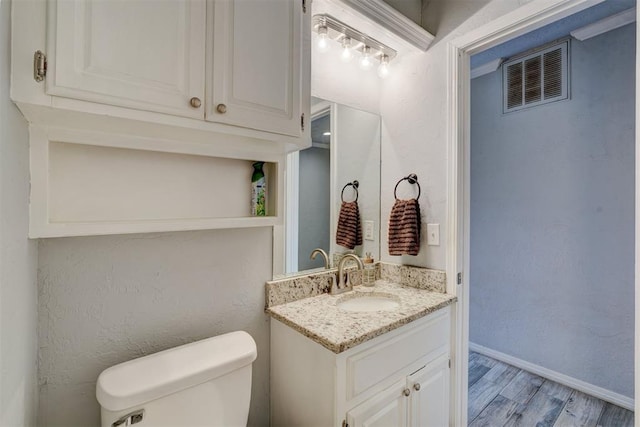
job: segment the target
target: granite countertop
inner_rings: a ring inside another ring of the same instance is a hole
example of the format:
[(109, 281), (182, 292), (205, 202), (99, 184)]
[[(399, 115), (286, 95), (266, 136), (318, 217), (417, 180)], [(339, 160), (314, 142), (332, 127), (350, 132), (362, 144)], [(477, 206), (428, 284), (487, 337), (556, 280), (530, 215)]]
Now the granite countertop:
[[(324, 294), (270, 307), (265, 310), (274, 318), (289, 326), (335, 353), (339, 353), (427, 315), (451, 304), (456, 301), (456, 297), (451, 295), (398, 284), (379, 279), (374, 287), (356, 286), (353, 291), (337, 295)], [(348, 312), (337, 307), (337, 302), (364, 293), (391, 294), (400, 305), (397, 309), (385, 311), (361, 312)]]

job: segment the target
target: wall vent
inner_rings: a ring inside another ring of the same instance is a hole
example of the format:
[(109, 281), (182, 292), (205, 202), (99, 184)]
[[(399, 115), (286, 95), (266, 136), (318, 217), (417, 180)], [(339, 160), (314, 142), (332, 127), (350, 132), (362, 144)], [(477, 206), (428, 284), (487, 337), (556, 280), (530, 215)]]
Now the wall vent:
[(569, 57), (569, 39), (531, 54), (507, 61), (503, 65), (503, 112), (506, 113), (561, 100), (568, 99), (569, 95), (569, 75), (568, 71)]

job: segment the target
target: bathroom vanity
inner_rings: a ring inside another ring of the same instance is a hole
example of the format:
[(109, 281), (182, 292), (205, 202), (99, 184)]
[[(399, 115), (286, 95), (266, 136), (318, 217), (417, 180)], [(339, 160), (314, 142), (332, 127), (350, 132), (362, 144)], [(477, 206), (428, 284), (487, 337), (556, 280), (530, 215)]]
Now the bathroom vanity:
[[(292, 287), (297, 295), (304, 288), (315, 290), (317, 295), (267, 307), (267, 312), (272, 316), (271, 327), (271, 426), (445, 426), (449, 424), (450, 351), (451, 305), (456, 298), (443, 292), (403, 285), (386, 280), (378, 281), (373, 289), (359, 286), (349, 293), (336, 296), (322, 293), (324, 283), (331, 273), (325, 273), (315, 277), (300, 278)], [(366, 304), (344, 304), (350, 301), (370, 299), (395, 301), (379, 311)], [(269, 305), (269, 283), (267, 295)]]

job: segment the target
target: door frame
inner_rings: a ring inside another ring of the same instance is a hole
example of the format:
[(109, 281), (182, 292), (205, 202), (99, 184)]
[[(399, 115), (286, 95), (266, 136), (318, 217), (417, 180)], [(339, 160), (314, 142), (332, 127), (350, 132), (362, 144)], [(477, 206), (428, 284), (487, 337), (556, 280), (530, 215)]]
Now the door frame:
[[(458, 300), (454, 323), (453, 384), (452, 408), (453, 412), (452, 425), (467, 426), (469, 321), (470, 205), (470, 61), (471, 56), (602, 2), (606, 0), (534, 0), (529, 3), (449, 42), (447, 48), (447, 218), (448, 227), (446, 263), (446, 277), (457, 278), (460, 273), (462, 278), (456, 286), (453, 280), (449, 281), (448, 292), (455, 293)], [(639, 298), (640, 287), (636, 278), (636, 298)], [(636, 359), (636, 379), (638, 378), (640, 363)], [(640, 320), (636, 318), (636, 325), (640, 324)], [(638, 237), (636, 243), (638, 249)]]

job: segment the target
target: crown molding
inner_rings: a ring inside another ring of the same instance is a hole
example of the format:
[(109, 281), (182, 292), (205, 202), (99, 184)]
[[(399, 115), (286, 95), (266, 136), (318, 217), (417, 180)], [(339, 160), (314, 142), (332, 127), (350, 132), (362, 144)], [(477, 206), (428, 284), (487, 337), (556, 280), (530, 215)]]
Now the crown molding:
[(503, 61), (503, 58), (498, 58), (489, 62), (476, 67), (471, 69), (470, 77), (473, 79), (494, 72), (499, 68)]
[(354, 10), (365, 17), (396, 35), (415, 47), (422, 51), (426, 51), (434, 39), (436, 37), (430, 33), (395, 9), (385, 3), (381, 0), (338, 0), (343, 4)]
[(634, 22), (636, 21), (636, 8), (633, 7), (583, 27), (570, 32), (571, 36), (580, 41), (583, 41)]

